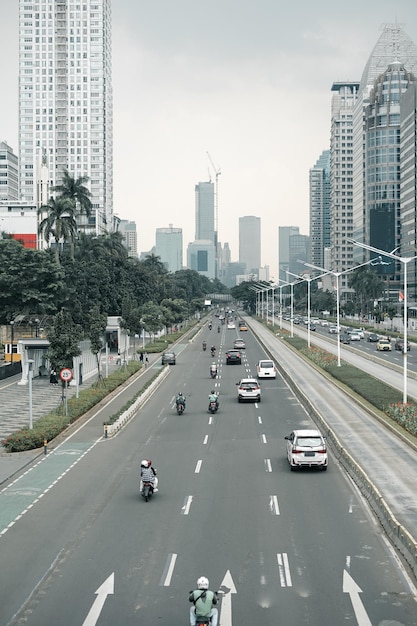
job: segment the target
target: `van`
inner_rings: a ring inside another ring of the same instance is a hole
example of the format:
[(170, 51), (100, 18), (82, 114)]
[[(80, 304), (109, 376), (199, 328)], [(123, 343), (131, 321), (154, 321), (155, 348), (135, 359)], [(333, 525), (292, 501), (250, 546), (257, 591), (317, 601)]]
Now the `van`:
[(268, 359), (263, 359), (258, 362), (257, 369), (257, 375), (258, 379), (265, 378), (276, 378), (276, 369), (275, 365), (273, 361)]

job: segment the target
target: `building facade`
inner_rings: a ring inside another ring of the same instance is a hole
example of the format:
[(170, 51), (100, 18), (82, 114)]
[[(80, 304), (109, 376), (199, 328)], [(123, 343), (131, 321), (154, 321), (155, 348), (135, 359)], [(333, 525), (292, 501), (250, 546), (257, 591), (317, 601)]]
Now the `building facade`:
[(210, 279), (215, 279), (216, 263), (216, 251), (214, 243), (209, 240), (196, 240), (188, 245), (187, 254), (187, 267), (192, 270), (194, 270)]
[(299, 235), (299, 226), (285, 226), (279, 227), (278, 236), (278, 265), (279, 263), (278, 274), (279, 280), (286, 282), (287, 280), (287, 271), (290, 271), (290, 240), (292, 236)]
[(175, 272), (181, 270), (183, 266), (183, 234), (181, 228), (175, 228), (171, 225), (167, 228), (156, 228), (156, 237), (155, 254), (160, 257), (161, 260), (169, 272)]
[(253, 274), (258, 277), (261, 264), (261, 218), (254, 216), (245, 216), (239, 218), (239, 263), (245, 264), (246, 270), (245, 274)]
[(136, 222), (127, 220), (120, 220), (118, 226), (118, 230), (123, 236), (124, 244), (128, 251), (128, 255), (131, 257), (138, 258), (137, 237), (137, 233)]
[(87, 232), (99, 234), (113, 230), (113, 133), (111, 39), (111, 0), (32, 0), (19, 0), (19, 161), (20, 199), (26, 203), (39, 205), (37, 194), (41, 163), (48, 168), (50, 189), (60, 184), (65, 169), (74, 179), (87, 175), (93, 208), (91, 217), (82, 224)]
[(315, 265), (320, 267), (324, 267), (324, 249), (330, 247), (330, 150), (324, 150), (314, 166), (310, 169), (309, 176), (310, 212), (310, 262)]
[(18, 201), (19, 197), (18, 188), (18, 158), (11, 147), (4, 140), (0, 144), (0, 201), (8, 201), (13, 202)]
[(216, 243), (215, 225), (215, 188), (214, 183), (210, 182), (199, 182), (195, 187), (195, 240), (209, 240), (214, 243)]

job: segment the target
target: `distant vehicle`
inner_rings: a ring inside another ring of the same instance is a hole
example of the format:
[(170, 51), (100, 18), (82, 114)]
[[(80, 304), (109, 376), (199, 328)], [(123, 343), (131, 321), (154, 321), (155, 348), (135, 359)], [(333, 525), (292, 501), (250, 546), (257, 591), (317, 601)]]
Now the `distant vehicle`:
[(329, 325), (328, 332), (331, 334), (337, 334), (338, 330), (337, 332), (337, 326), (335, 325), (331, 325), (330, 327)]
[(320, 468), (324, 471), (327, 470), (328, 460), (327, 448), (324, 436), (317, 430), (306, 430), (293, 430), (290, 435), (285, 437), (287, 444), (287, 457), (291, 471), (303, 467), (311, 467), (315, 466)]
[(235, 323), (233, 322), (228, 322), (227, 327), (227, 329), (235, 329), (236, 327)]
[(258, 362), (257, 369), (257, 375), (258, 379), (265, 378), (276, 378), (276, 369), (275, 365), (273, 361), (268, 359), (263, 359)]
[(239, 324), (239, 330), (242, 331), (248, 331), (248, 329), (245, 323), (241, 324)]
[(241, 339), (236, 339), (234, 342), (234, 348), (237, 349), (245, 349), (246, 347), (245, 341)]
[(241, 354), (240, 350), (234, 349), (227, 351), (225, 357), (226, 355), (226, 363), (227, 365), (232, 364), (241, 364)]
[[(394, 345), (396, 351), (397, 350), (403, 352), (404, 352), (404, 339), (402, 338), (397, 338)], [(411, 342), (407, 341), (407, 351), (410, 351), (411, 347), (410, 343)]]
[(365, 337), (364, 332), (362, 329), (349, 329), (348, 332), (353, 333), (355, 333), (359, 335), (360, 339), (363, 339)]
[(376, 349), (379, 351), (391, 351), (392, 349), (391, 343), (388, 339), (382, 338), (381, 338), (377, 341), (376, 345)]
[(379, 336), (375, 333), (369, 333), (367, 336), (367, 341), (370, 342), (377, 343), (379, 339)]
[(353, 332), (350, 332), (350, 340), (353, 341), (360, 341), (361, 339), (361, 337), (359, 333), (355, 331), (351, 331)]
[(328, 327), (330, 324), (328, 320), (321, 320), (321, 322), (320, 322), (322, 327)]
[(162, 365), (166, 364), (175, 365), (176, 363), (176, 354), (173, 352), (164, 352), (162, 355), (161, 359), (161, 363)]
[(256, 402), (261, 402), (261, 389), (257, 379), (246, 378), (245, 379), (241, 379), (239, 383), (237, 383), (238, 387), (237, 393), (238, 401), (239, 402), (246, 400), (252, 400)]
[(350, 344), (351, 338), (351, 336), (347, 333), (341, 333), (340, 338), (340, 342), (344, 344)]

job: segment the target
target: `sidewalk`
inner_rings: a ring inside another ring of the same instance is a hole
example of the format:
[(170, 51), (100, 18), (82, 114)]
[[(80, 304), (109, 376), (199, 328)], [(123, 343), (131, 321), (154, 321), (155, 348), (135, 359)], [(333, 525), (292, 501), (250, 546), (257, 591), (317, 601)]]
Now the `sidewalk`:
[[(29, 425), (29, 391), (28, 386), (19, 386), (18, 383), (21, 379), (21, 374), (2, 381), (0, 385), (0, 440), (23, 427)], [(33, 379), (32, 388), (32, 409), (33, 421), (44, 415), (61, 404), (62, 389), (60, 385), (50, 384), (49, 377), (42, 377)], [(19, 453), (8, 453), (0, 446), (0, 485), (44, 454), (43, 448)], [(155, 371), (153, 365), (160, 363), (160, 353), (148, 354), (149, 364), (147, 368), (143, 367), (138, 376), (143, 379), (143, 384), (154, 375)], [(79, 386), (80, 391), (93, 385), (97, 379), (97, 375), (92, 375)], [(68, 399), (76, 394), (76, 385), (67, 387)], [(109, 366), (109, 375), (120, 367), (114, 360)]]

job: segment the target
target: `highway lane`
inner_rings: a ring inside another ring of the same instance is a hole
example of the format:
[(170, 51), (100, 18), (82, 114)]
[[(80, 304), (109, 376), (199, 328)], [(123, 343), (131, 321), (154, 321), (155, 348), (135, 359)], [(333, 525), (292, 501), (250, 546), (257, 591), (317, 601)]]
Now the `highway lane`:
[[(207, 395), (213, 383), (208, 375), (209, 354), (203, 354), (198, 341), (182, 352), (162, 388), (154, 395), (135, 420), (114, 439), (97, 443), (65, 476), (0, 539), (1, 579), (0, 589), (1, 625), (5, 624), (41, 580), (18, 623), (33, 625), (49, 623), (84, 624), (95, 599), (95, 591), (114, 574), (114, 593), (106, 596), (97, 624), (186, 624), (188, 611), (187, 594), (200, 574), (208, 575), (214, 588), (220, 586), (229, 570), (237, 592), (222, 602), (222, 626), (229, 626), (225, 620), (231, 605), (233, 624), (262, 620), (263, 624), (334, 625), (356, 620), (351, 595), (343, 589), (343, 573), (346, 569), (363, 589), (361, 596), (371, 623), (416, 624), (415, 605), (407, 582), (360, 497), (333, 460), (328, 472), (290, 472), (286, 461), (284, 436), (296, 425), (307, 426), (310, 420), (282, 379), (262, 382), (263, 395), (261, 404), (237, 404), (235, 384), (243, 372), (254, 374), (254, 366), (263, 353), (251, 333), (246, 333), (247, 355), (242, 366), (224, 366), (224, 347), (231, 347), (233, 331), (223, 331), (219, 357), (221, 411), (213, 417), (207, 413)], [(160, 471), (160, 491), (149, 504), (137, 496), (138, 468), (141, 458), (151, 456)], [(179, 389), (187, 394), (187, 409), (183, 416), (176, 416), (172, 400)], [(74, 450), (85, 441), (85, 432), (79, 431), (70, 444)]]

